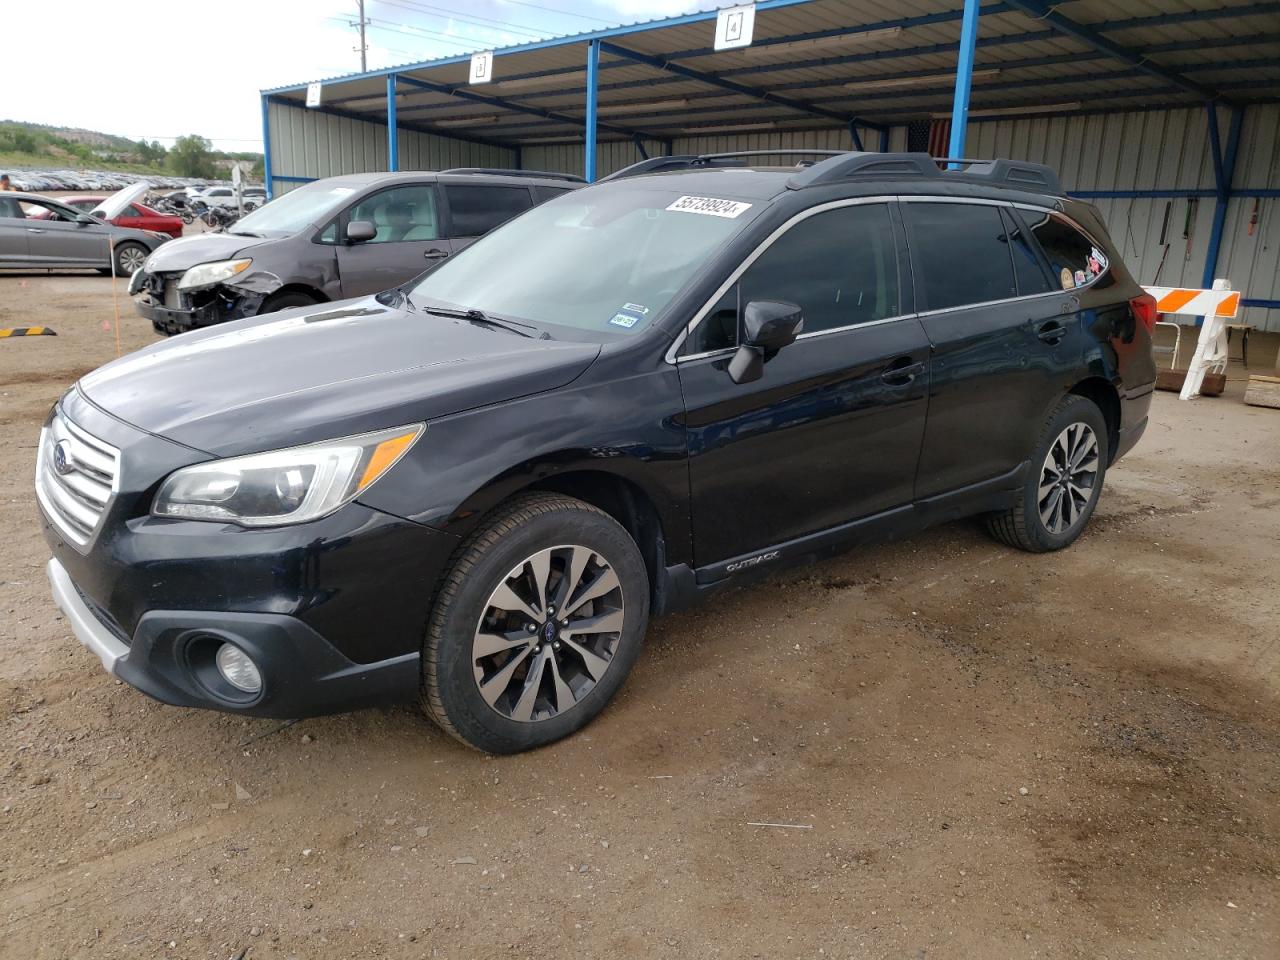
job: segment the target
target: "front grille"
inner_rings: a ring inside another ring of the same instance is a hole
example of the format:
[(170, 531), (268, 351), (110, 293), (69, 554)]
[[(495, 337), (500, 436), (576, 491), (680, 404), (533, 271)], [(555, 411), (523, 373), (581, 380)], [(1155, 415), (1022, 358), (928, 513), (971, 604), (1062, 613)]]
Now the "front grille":
[(38, 498), (46, 514), (70, 542), (86, 549), (97, 532), (116, 489), (120, 455), (117, 449), (93, 437), (66, 419), (59, 410), (42, 433), (37, 459), (36, 489)]

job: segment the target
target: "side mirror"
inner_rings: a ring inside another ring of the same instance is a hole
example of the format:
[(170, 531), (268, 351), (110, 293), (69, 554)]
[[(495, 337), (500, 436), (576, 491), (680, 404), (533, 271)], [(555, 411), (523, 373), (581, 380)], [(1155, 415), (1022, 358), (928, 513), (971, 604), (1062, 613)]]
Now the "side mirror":
[(755, 381), (763, 375), (763, 364), (781, 349), (793, 343), (803, 328), (802, 309), (796, 304), (779, 301), (752, 301), (746, 305), (743, 318), (744, 340), (729, 364), (728, 371), (732, 380), (739, 384)]
[(355, 243), (366, 242), (374, 239), (377, 234), (377, 227), (370, 221), (361, 220), (349, 222), (346, 229), (346, 239), (350, 242)]
[(90, 214), (81, 213), (75, 221), (78, 226), (85, 226), (97, 223), (98, 221), (95, 217)]

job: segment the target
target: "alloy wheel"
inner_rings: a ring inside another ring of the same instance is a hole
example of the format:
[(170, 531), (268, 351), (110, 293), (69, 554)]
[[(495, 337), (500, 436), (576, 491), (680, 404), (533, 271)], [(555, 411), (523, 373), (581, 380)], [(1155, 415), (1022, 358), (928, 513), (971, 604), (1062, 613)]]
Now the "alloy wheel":
[(485, 702), (503, 717), (520, 722), (543, 721), (567, 712), (589, 694), (611, 666), (626, 618), (621, 582), (609, 562), (594, 549), (579, 545), (561, 545), (539, 551), (513, 568), (490, 594), (473, 638), (472, 661), (477, 688)]
[(146, 259), (146, 255), (141, 249), (130, 246), (120, 251), (119, 258), (122, 267), (126, 273), (131, 274), (142, 267)]
[(1090, 501), (1097, 481), (1099, 465), (1099, 447), (1095, 433), (1088, 424), (1077, 422), (1069, 425), (1060, 433), (1049, 449), (1042, 466), (1037, 495), (1037, 505), (1041, 521), (1048, 532), (1057, 535), (1065, 533), (1081, 520)]

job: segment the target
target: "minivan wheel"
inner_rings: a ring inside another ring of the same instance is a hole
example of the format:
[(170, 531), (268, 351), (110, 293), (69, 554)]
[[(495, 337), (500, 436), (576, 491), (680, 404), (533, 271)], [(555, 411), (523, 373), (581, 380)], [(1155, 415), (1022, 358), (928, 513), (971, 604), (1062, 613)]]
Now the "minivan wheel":
[(113, 265), (116, 277), (125, 278), (131, 277), (135, 271), (143, 266), (149, 254), (148, 249), (141, 244), (133, 242), (126, 242), (115, 245)]
[(266, 298), (258, 314), (270, 313), (296, 307), (311, 306), (317, 303), (315, 298), (305, 293), (294, 291), (288, 291)]
[(423, 708), (445, 731), (470, 746), (493, 753), (512, 753), (548, 744), (577, 730), (594, 718), (621, 687), (642, 646), (649, 610), (649, 580), (639, 549), (625, 529), (606, 513), (582, 501), (559, 494), (541, 493), (522, 496), (501, 507), (466, 541), (440, 587), (429, 620), (423, 654)]
[(1011, 509), (986, 516), (987, 528), (997, 540), (1030, 552), (1044, 552), (1061, 549), (1075, 542), (1087, 524), (1095, 508), (1102, 488), (1109, 456), (1107, 428), (1102, 413), (1095, 403), (1082, 396), (1068, 395), (1054, 409), (1043, 428), (1030, 460), (1031, 466)]

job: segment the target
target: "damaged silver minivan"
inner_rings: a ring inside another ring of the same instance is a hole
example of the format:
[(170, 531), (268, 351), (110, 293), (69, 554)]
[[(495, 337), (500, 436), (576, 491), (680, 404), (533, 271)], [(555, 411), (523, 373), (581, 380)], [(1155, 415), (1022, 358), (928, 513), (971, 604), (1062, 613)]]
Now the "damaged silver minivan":
[(164, 245), (132, 277), (129, 288), (138, 310), (161, 333), (172, 334), (258, 314), (380, 292), (408, 282), (495, 227), (543, 201), (582, 185), (580, 177), (534, 171), (466, 168), (439, 172), (365, 173), (326, 178), (296, 188), (242, 218), (227, 231), (184, 238)]

